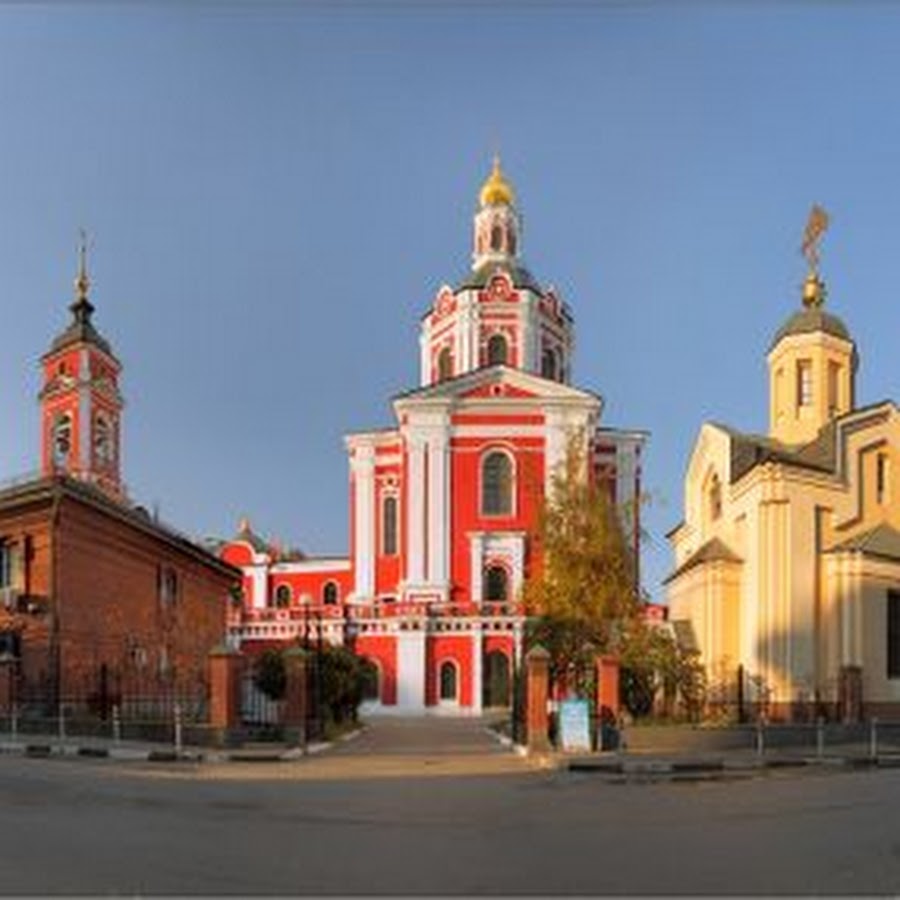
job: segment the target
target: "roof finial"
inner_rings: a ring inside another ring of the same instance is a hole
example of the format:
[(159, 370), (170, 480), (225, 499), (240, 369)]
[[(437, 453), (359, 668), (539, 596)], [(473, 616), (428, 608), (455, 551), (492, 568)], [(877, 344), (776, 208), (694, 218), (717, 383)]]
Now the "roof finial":
[(501, 204), (510, 206), (514, 204), (514, 193), (511, 186), (504, 176), (501, 168), (499, 151), (494, 154), (492, 170), (482, 187), (479, 195), (481, 207)]
[(87, 253), (88, 235), (86, 230), (83, 227), (79, 229), (79, 257), (78, 274), (75, 281), (76, 297), (76, 302), (87, 302), (90, 282), (87, 272)]
[(826, 292), (824, 283), (819, 277), (818, 271), (819, 261), (819, 243), (829, 224), (829, 215), (819, 204), (813, 204), (807, 222), (801, 247), (801, 251), (807, 261), (809, 269), (803, 290), (803, 304), (807, 307), (819, 307), (824, 303)]

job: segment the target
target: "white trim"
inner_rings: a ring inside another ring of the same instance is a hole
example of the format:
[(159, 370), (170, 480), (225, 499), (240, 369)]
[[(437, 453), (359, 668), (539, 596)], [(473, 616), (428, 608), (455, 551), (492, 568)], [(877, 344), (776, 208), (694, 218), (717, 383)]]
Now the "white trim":
[[(467, 438), (472, 437), (480, 437), (492, 439), (521, 437), (542, 438), (546, 435), (546, 428), (544, 424), (526, 425), (506, 425), (499, 424), (484, 424), (474, 425), (468, 424), (451, 426), (451, 437)], [(500, 417), (503, 415), (494, 408), (489, 413), (494, 416)]]
[(350, 559), (345, 558), (337, 558), (333, 559), (317, 559), (290, 561), (272, 564), (270, 570), (272, 574), (307, 574), (341, 572), (350, 571), (351, 567)]

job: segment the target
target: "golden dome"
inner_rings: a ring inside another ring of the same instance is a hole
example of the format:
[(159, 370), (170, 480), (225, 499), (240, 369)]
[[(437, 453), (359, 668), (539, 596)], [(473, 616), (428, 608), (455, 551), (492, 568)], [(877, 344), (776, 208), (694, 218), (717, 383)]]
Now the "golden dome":
[(509, 205), (514, 205), (514, 191), (501, 172), (499, 156), (495, 156), (492, 171), (479, 192), (481, 207), (500, 204)]

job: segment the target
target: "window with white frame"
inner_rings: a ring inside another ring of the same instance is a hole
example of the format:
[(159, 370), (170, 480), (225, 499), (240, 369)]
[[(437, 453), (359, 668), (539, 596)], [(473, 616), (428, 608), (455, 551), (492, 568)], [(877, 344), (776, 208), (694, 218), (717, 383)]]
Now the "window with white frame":
[(492, 334), (488, 340), (487, 345), (487, 365), (507, 364), (508, 360), (508, 344), (504, 335), (500, 334)]
[(392, 494), (384, 497), (382, 505), (382, 553), (386, 556), (395, 556), (398, 551), (398, 498)]
[(513, 513), (513, 466), (511, 458), (506, 452), (497, 450), (489, 452), (482, 460), (481, 509), (482, 514), (490, 516), (509, 515)]

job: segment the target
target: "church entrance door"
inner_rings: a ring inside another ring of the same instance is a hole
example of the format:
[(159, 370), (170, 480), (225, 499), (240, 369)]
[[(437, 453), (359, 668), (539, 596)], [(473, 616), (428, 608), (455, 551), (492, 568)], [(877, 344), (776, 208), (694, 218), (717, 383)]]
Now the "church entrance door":
[(508, 707), (510, 703), (510, 668), (508, 656), (501, 651), (494, 650), (486, 654), (483, 661), (483, 691), (482, 704), (484, 708), (499, 707)]

